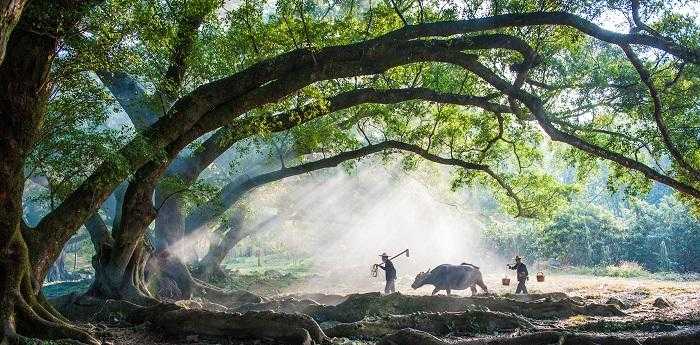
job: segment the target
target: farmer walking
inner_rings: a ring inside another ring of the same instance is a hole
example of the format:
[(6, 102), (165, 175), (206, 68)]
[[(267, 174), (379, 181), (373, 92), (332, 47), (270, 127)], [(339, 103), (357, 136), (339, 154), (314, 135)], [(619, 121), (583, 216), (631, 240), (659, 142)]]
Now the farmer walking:
[(521, 262), (521, 256), (515, 256), (515, 265), (507, 265), (508, 268), (512, 270), (516, 270), (516, 272), (518, 283), (515, 294), (521, 293), (528, 294), (527, 289), (525, 283), (528, 279), (528, 271), (526, 265)]
[(386, 253), (382, 253), (380, 256), (382, 260), (383, 264), (376, 265), (385, 271), (386, 283), (384, 293), (389, 294), (395, 292), (396, 269)]

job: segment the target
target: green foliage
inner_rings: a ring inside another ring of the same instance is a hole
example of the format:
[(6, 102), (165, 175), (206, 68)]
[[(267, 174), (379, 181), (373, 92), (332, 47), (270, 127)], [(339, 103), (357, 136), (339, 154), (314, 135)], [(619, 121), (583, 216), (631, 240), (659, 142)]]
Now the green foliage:
[(482, 235), (488, 247), (496, 251), (501, 257), (511, 258), (517, 255), (522, 255), (526, 253), (528, 258), (538, 258), (543, 257), (538, 239), (542, 236), (542, 230), (535, 222), (524, 220), (510, 222), (503, 220), (492, 219), (484, 229)]
[(659, 205), (654, 205), (641, 201), (634, 203), (631, 208), (628, 218), (635, 221), (630, 222), (630, 235), (627, 241), (628, 245), (634, 249), (629, 252), (629, 259), (640, 263), (651, 270), (670, 270), (684, 272), (689, 271), (700, 272), (700, 222), (689, 211), (684, 205), (674, 198), (665, 197)]
[(615, 258), (619, 258), (623, 249), (621, 241), (625, 234), (624, 225), (612, 215), (609, 211), (593, 205), (573, 205), (554, 217), (553, 222), (543, 229), (540, 243), (544, 256), (556, 259), (566, 265), (586, 265), (590, 266), (611, 264), (615, 262)]
[(575, 204), (560, 211), (551, 222), (536, 223), (531, 221), (505, 222), (492, 222), (484, 233), (485, 241), (503, 255), (524, 254), (533, 259), (554, 259), (560, 266), (581, 266), (592, 267), (589, 273), (598, 275), (631, 277), (647, 275), (646, 271), (700, 272), (700, 221), (689, 213), (687, 207), (675, 198), (667, 196), (656, 205), (634, 198), (630, 207), (623, 209), (623, 214), (619, 216), (614, 215), (606, 209), (590, 204)]
[[(487, 234), (504, 253), (525, 251), (577, 265), (608, 265), (624, 259), (641, 263), (646, 269), (698, 270), (698, 229), (687, 208), (669, 197), (659, 206), (640, 203), (630, 206), (630, 215), (614, 214), (605, 209), (582, 203), (566, 208), (586, 177), (604, 168), (607, 190), (634, 196), (646, 195), (654, 185), (644, 176), (620, 165), (608, 163), (581, 151), (553, 143), (529, 114), (495, 113), (477, 108), (414, 100), (395, 104), (365, 104), (300, 123), (327, 111), (329, 97), (356, 88), (385, 89), (419, 87), (452, 94), (477, 96), (504, 107), (511, 101), (473, 74), (451, 64), (422, 62), (396, 67), (381, 74), (351, 76), (307, 85), (278, 101), (266, 103), (240, 116), (252, 120), (256, 135), (237, 148), (239, 156), (250, 152), (291, 165), (319, 156), (324, 157), (385, 140), (396, 140), (421, 147), (433, 155), (487, 166), (500, 180), (480, 170), (455, 169), (450, 185), (453, 190), (475, 186), (488, 188), (507, 213), (540, 218), (546, 225), (539, 226), (524, 222), (500, 223), (507, 231), (491, 228)], [(300, 48), (316, 53), (323, 47), (367, 41), (408, 24), (483, 17), (488, 15), (542, 11), (569, 11), (597, 23), (615, 17), (623, 23), (615, 30), (629, 33), (630, 1), (614, 0), (533, 1), (529, 0), (455, 1), (349, 1), (251, 0), (227, 2), (208, 0), (144, 1), (108, 0), (95, 7), (72, 34), (66, 36), (51, 71), (55, 85), (38, 143), (26, 164), (27, 175), (45, 176), (51, 188), (27, 193), (49, 209), (78, 186), (102, 161), (119, 162), (117, 169), (132, 170), (117, 150), (134, 135), (121, 124), (105, 125), (121, 111), (94, 75), (104, 71), (128, 73), (144, 85), (150, 107), (164, 113), (167, 107), (160, 92), (182, 96), (213, 81), (236, 74), (257, 63)], [(698, 189), (700, 183), (673, 159), (660, 136), (648, 90), (620, 48), (597, 40), (568, 27), (539, 26), (497, 29), (490, 33), (512, 34), (533, 46), (539, 59), (523, 89), (540, 97), (554, 126), (585, 141), (638, 162)], [(700, 167), (700, 117), (696, 116), (700, 99), (700, 68), (654, 50), (634, 46), (658, 89), (663, 105), (662, 113), (674, 144), (691, 166)], [(685, 1), (643, 1), (640, 15), (648, 26), (674, 41), (697, 50), (700, 34), (696, 19), (677, 10)], [(229, 178), (242, 170), (240, 161), (233, 159), (229, 166), (215, 167), (193, 186), (178, 180), (163, 180), (164, 189), (185, 195), (189, 206), (201, 204)], [(181, 88), (165, 78), (173, 63), (172, 55), (181, 42), (179, 28), (200, 15), (204, 24), (192, 30), (193, 49), (178, 66), (186, 70)], [(514, 79), (513, 67), (523, 59), (507, 49), (467, 51), (508, 82)], [(406, 170), (418, 170), (424, 161), (414, 154), (383, 153), (385, 163), (398, 158)], [(273, 124), (267, 121), (277, 114), (290, 114), (288, 121), (296, 126), (284, 133), (273, 133)], [(137, 153), (163, 159), (164, 151), (154, 151), (149, 139), (138, 137)], [(679, 197), (694, 210), (700, 209), (697, 199)], [(272, 64), (268, 73), (288, 67)], [(235, 128), (224, 128), (236, 142)], [(188, 148), (197, 155), (199, 141)], [(577, 177), (576, 181), (564, 179), (559, 174)], [(629, 247), (642, 249), (639, 254), (631, 253)]]
[(78, 293), (83, 293), (89, 289), (92, 280), (88, 279), (71, 282), (59, 282), (42, 286), (42, 292), (46, 298), (53, 298), (66, 295), (73, 293), (80, 294)]

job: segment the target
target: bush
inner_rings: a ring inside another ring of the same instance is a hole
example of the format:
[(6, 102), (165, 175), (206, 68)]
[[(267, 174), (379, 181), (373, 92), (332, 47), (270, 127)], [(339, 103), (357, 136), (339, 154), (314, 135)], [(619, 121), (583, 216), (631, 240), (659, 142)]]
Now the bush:
[(612, 264), (624, 257), (622, 241), (625, 236), (625, 228), (623, 223), (608, 211), (598, 206), (577, 204), (556, 215), (552, 223), (543, 228), (540, 243), (542, 253), (546, 257), (556, 259), (565, 265), (582, 266), (596, 266)]
[(636, 262), (623, 261), (616, 265), (610, 265), (605, 268), (604, 276), (619, 277), (627, 278), (638, 277), (645, 277), (651, 274)]

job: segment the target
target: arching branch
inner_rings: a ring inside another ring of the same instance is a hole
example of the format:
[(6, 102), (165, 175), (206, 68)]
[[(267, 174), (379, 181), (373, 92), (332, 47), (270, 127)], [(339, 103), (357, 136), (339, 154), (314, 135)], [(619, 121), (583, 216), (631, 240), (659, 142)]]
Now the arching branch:
[(602, 41), (614, 44), (641, 45), (651, 47), (665, 51), (678, 58), (694, 64), (700, 63), (700, 50), (688, 48), (672, 41), (653, 36), (637, 33), (624, 34), (607, 30), (577, 15), (565, 12), (533, 12), (529, 13), (497, 15), (497, 16), (467, 20), (445, 21), (412, 25), (408, 25), (400, 29), (391, 32), (383, 36), (398, 39), (414, 39), (422, 37), (449, 36), (466, 33), (492, 30), (510, 27), (522, 27), (546, 25), (572, 27), (587, 35)]
[[(391, 140), (387, 140), (374, 144), (368, 145), (358, 149), (343, 152), (336, 155), (258, 175), (226, 186), (219, 194), (225, 197), (225, 202), (221, 205), (213, 206), (195, 211), (189, 216), (194, 218), (187, 222), (187, 232), (195, 232), (220, 215), (237, 202), (247, 193), (261, 185), (280, 180), (291, 176), (295, 176), (318, 170), (335, 167), (346, 161), (357, 159), (377, 153), (392, 150), (414, 153), (427, 160), (439, 164), (460, 167), (467, 170), (481, 171), (493, 178), (499, 186), (503, 188), (515, 204), (518, 211), (517, 216), (524, 215), (521, 200), (505, 180), (491, 169), (491, 167), (485, 164), (471, 162), (455, 158), (445, 158), (429, 152), (417, 145)], [(206, 217), (202, 217), (202, 212), (209, 213)]]
[(459, 63), (465, 68), (471, 71), (500, 91), (513, 97), (527, 106), (541, 126), (552, 140), (563, 142), (594, 156), (609, 160), (627, 168), (641, 173), (649, 179), (665, 184), (683, 193), (696, 198), (700, 198), (700, 190), (692, 186), (667, 175), (662, 174), (643, 163), (626, 157), (621, 154), (586, 141), (579, 137), (559, 130), (549, 119), (540, 99), (520, 89), (513, 89), (511, 85), (473, 57), (462, 53), (455, 53), (445, 58)]

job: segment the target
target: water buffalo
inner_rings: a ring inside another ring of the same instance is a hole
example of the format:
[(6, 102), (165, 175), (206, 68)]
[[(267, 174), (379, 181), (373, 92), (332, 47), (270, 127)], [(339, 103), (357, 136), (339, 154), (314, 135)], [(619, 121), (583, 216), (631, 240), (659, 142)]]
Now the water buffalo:
[(447, 294), (451, 294), (451, 290), (463, 290), (470, 288), (473, 295), (477, 293), (476, 284), (485, 292), (489, 292), (482, 279), (482, 275), (478, 267), (468, 264), (455, 265), (447, 264), (442, 264), (429, 271), (419, 273), (411, 286), (416, 289), (424, 285), (433, 285), (434, 289), (431, 294), (434, 295), (441, 290), (446, 290)]

